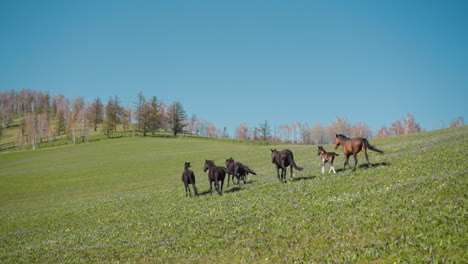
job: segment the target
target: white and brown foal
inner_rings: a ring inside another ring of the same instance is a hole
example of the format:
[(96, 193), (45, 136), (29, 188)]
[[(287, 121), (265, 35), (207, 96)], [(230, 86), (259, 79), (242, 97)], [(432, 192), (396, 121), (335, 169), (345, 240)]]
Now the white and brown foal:
[(328, 161), (330, 164), (330, 169), (328, 173), (330, 173), (332, 170), (336, 175), (336, 172), (334, 168), (333, 163), (335, 156), (340, 156), (334, 152), (326, 152), (322, 146), (318, 146), (318, 155), (321, 156), (322, 162), (322, 174), (324, 174), (325, 169), (325, 165)]

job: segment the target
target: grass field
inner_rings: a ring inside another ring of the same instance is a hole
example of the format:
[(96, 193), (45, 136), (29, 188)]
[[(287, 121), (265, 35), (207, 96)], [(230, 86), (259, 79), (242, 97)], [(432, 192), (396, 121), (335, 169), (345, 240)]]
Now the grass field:
[[(296, 163), (306, 169), (294, 175), (297, 179), (284, 184), (277, 181), (269, 150), (285, 146), (236, 144), (228, 142), (186, 138), (126, 138), (45, 149), (0, 154), (0, 263), (7, 263), (321, 263), (466, 263), (468, 259), (467, 201), (468, 165), (468, 126), (371, 141), (377, 148), (384, 150), (385, 154), (370, 153), (370, 162), (377, 165), (371, 168), (362, 167), (354, 171), (342, 170), (343, 156), (335, 158), (337, 174), (321, 174), (316, 146), (286, 146), (294, 152)], [(224, 195), (210, 194), (207, 176), (202, 170), (205, 159), (213, 159), (221, 166), (229, 156), (246, 164), (258, 173), (247, 185), (224, 187)], [(191, 162), (201, 197), (186, 197), (181, 176), (185, 160)], [(359, 164), (363, 164), (364, 156), (359, 154)], [(332, 151), (332, 146), (325, 146), (326, 150)]]

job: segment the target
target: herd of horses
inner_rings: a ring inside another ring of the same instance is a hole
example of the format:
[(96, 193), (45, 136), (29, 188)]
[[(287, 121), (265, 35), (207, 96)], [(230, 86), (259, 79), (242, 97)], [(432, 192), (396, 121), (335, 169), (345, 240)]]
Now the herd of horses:
[[(247, 166), (239, 162), (234, 161), (234, 159), (230, 158), (226, 160), (226, 167), (218, 166), (211, 160), (205, 160), (204, 168), (204, 172), (208, 171), (208, 175), (210, 186), (210, 193), (212, 193), (213, 183), (218, 194), (222, 196), (222, 191), (226, 175), (228, 175), (228, 187), (231, 176), (233, 182), (237, 178), (237, 185), (241, 186), (242, 182), (246, 183), (247, 176), (250, 174), (256, 175), (256, 173)], [(368, 167), (372, 166), (369, 161), (367, 149), (380, 153), (384, 153), (370, 144), (366, 138), (349, 138), (341, 134), (336, 134), (334, 146), (335, 151), (341, 144), (345, 156), (344, 169), (349, 165), (349, 159), (352, 154), (355, 162), (353, 170), (357, 168), (357, 154), (362, 151), (365, 155)], [(271, 160), (276, 168), (278, 178), (280, 182), (287, 182), (287, 167), (290, 167), (290, 175), (292, 181), (293, 179), (293, 168), (299, 171), (303, 169), (295, 163), (292, 151), (286, 149), (279, 151), (275, 149), (271, 149)], [(190, 162), (185, 162), (184, 169), (182, 176), (182, 180), (185, 186), (186, 196), (192, 196), (190, 186), (193, 186), (194, 193), (198, 196), (198, 191), (195, 185), (195, 176), (194, 172), (190, 170)], [(325, 171), (325, 164), (330, 163), (330, 169), (328, 173), (336, 172), (333, 164), (335, 157), (339, 155), (334, 152), (326, 152), (323, 146), (318, 145), (318, 155), (322, 160), (322, 175)]]

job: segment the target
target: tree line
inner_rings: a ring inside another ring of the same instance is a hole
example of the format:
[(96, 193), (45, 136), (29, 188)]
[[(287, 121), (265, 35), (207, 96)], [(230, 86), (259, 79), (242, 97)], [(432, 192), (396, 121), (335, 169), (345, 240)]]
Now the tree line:
[(236, 138), (240, 139), (267, 140), (277, 142), (304, 144), (326, 144), (334, 141), (336, 133), (339, 133), (348, 135), (352, 137), (359, 137), (372, 138), (372, 132), (368, 125), (364, 123), (351, 124), (343, 117), (337, 117), (335, 121), (325, 126), (320, 123), (316, 123), (314, 126), (310, 126), (306, 123), (295, 122), (288, 124), (282, 124), (275, 126), (272, 130), (267, 120), (257, 126), (259, 127), (250, 128), (245, 124), (239, 125), (236, 130)]
[[(70, 99), (60, 94), (52, 97), (49, 93), (28, 89), (17, 91), (13, 90), (0, 93), (0, 137), (3, 130), (19, 120), (16, 142), (20, 148), (29, 142), (34, 150), (38, 144), (47, 141), (52, 142), (58, 137), (66, 137), (74, 143), (88, 141), (91, 134), (100, 134), (110, 137), (119, 131), (128, 132), (139, 132), (144, 136), (153, 135), (162, 131), (175, 134), (182, 133), (187, 133), (200, 136), (229, 138), (227, 127), (219, 129), (210, 121), (200, 119), (194, 114), (189, 119), (181, 103), (176, 101), (169, 105), (155, 96), (145, 97), (142, 93), (138, 93), (135, 102), (131, 105), (123, 106), (117, 96), (110, 97), (105, 104), (99, 97), (87, 102), (81, 97)], [(267, 120), (254, 127), (249, 127), (244, 123), (237, 126), (233, 138), (244, 140), (250, 140), (284, 142), (300, 144), (325, 144), (333, 142), (337, 132), (351, 137), (380, 138), (403, 135), (424, 131), (411, 113), (407, 113), (403, 118), (392, 123), (389, 127), (383, 125), (374, 135), (366, 123), (351, 124), (343, 117), (338, 117), (326, 126), (318, 123), (310, 127), (307, 123), (294, 122), (280, 125), (271, 128)], [(454, 121), (450, 123), (449, 127), (464, 125), (463, 117), (459, 117)]]
[(187, 117), (181, 102), (174, 102), (167, 106), (162, 100), (158, 100), (155, 96), (148, 99), (139, 93), (134, 107), (130, 106), (123, 106), (117, 96), (109, 98), (108, 103), (103, 103), (99, 97), (86, 103), (82, 96), (71, 100), (60, 94), (52, 97), (48, 92), (43, 92), (26, 89), (19, 91), (0, 92), (0, 135), (5, 128), (13, 125), (18, 126), (17, 144), (20, 148), (25, 144), (31, 144), (32, 149), (36, 149), (37, 145), (45, 141), (53, 142), (57, 137), (65, 136), (73, 141), (73, 143), (88, 141), (93, 131), (110, 137), (119, 130), (126, 132), (135, 131), (142, 132), (145, 137), (150, 133), (154, 134), (158, 131), (167, 131), (176, 135), (184, 131)]

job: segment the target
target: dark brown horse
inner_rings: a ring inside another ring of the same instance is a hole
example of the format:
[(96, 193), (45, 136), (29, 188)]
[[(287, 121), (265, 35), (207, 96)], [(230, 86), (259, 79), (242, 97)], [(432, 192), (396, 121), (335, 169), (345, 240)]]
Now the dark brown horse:
[(189, 185), (192, 184), (194, 191), (195, 195), (198, 196), (197, 187), (196, 189), (195, 182), (195, 176), (193, 172), (189, 168), (191, 167), (190, 162), (185, 162), (184, 169), (184, 171), (182, 175), (182, 181), (183, 181), (185, 186), (186, 196), (190, 195), (191, 197), (191, 191)]
[(340, 156), (334, 152), (326, 152), (322, 146), (318, 146), (318, 156), (321, 156), (322, 162), (322, 174), (324, 174), (325, 169), (325, 165), (328, 161), (330, 164), (330, 169), (328, 173), (329, 173), (332, 171), (336, 174), (333, 163), (335, 156)]
[[(275, 164), (276, 168), (277, 174), (279, 181), (286, 182), (287, 182), (286, 175), (286, 169), (289, 165), (290, 167), (290, 175), (292, 181), (293, 179), (293, 167), (297, 170), (301, 171), (303, 168), (297, 166), (294, 161), (293, 154), (289, 149), (285, 149), (281, 151), (277, 151), (276, 149), (271, 149), (271, 153), (272, 163)], [(280, 178), (279, 169), (280, 169), (282, 170)]]
[[(227, 169), (223, 167), (217, 166), (216, 166), (214, 162), (210, 160), (206, 160), (204, 166), (204, 171), (205, 173), (208, 169), (208, 175), (210, 186), (210, 191), (212, 195), (212, 185), (213, 181), (215, 183), (215, 187), (218, 192), (219, 195), (222, 195), (222, 191), (226, 172), (227, 172)], [(219, 185), (219, 182), (221, 182), (221, 185)]]
[[(235, 160), (231, 157), (232, 158), (226, 159), (226, 165), (227, 169), (232, 176), (233, 174), (233, 180), (234, 182), (234, 177), (236, 177), (238, 181), (239, 186), (242, 179), (245, 185), (246, 181), (246, 178), (249, 173), (254, 175), (258, 175), (256, 173), (247, 166), (242, 164), (242, 163), (234, 161)], [(229, 185), (229, 175), (228, 177), (228, 187)]]
[(349, 156), (353, 155), (355, 162), (354, 170), (356, 169), (358, 160), (357, 159), (357, 155), (361, 150), (365, 155), (368, 164), (368, 168), (372, 166), (369, 161), (367, 149), (380, 153), (384, 152), (380, 150), (371, 145), (370, 144), (367, 139), (363, 138), (355, 138), (351, 139), (341, 134), (336, 134), (334, 148), (337, 149), (339, 145), (342, 145), (343, 151), (345, 155), (345, 159), (344, 168), (346, 168), (346, 165), (349, 165)]

